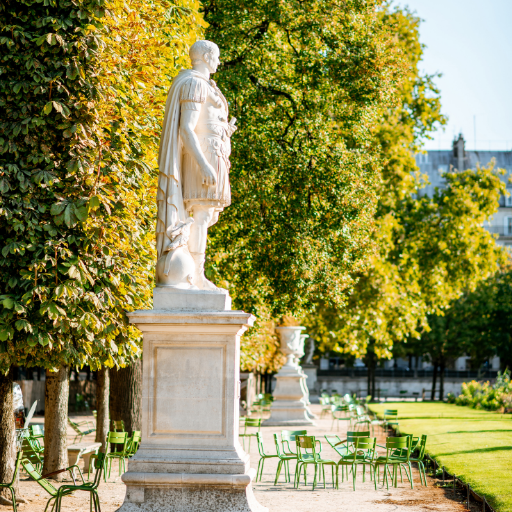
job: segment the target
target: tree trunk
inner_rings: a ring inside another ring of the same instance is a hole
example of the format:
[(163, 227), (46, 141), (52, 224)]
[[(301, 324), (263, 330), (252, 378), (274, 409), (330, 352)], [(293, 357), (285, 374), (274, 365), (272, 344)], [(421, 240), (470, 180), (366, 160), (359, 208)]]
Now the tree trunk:
[[(14, 411), (13, 390), (13, 380), (14, 372), (12, 367), (6, 375), (0, 373), (0, 483), (9, 482), (12, 480), (15, 462), (16, 452), (16, 442)], [(10, 492), (3, 489), (0, 496), (8, 498), (10, 501), (11, 497)], [(18, 495), (18, 487), (14, 490)]]
[[(44, 455), (43, 474), (68, 467), (67, 438), (67, 425), (69, 393), (69, 367), (61, 367), (58, 372), (46, 371), (45, 396), (45, 422)], [(62, 473), (52, 478), (60, 482), (66, 474)]]
[(96, 403), (97, 414), (96, 429), (96, 437), (95, 441), (103, 443), (102, 444), (101, 452), (105, 452), (107, 447), (106, 444), (106, 439), (109, 429), (109, 405), (110, 379), (109, 368), (105, 367), (97, 371)]
[(431, 396), (431, 400), (434, 401), (435, 399), (435, 392), (437, 381), (437, 368), (438, 364), (437, 360), (434, 361), (433, 376), (432, 385)]
[(376, 363), (375, 363), (372, 374), (372, 378), (371, 387), (372, 391), (371, 396), (372, 394), (372, 400), (375, 400), (376, 396)]
[(444, 396), (444, 382), (445, 366), (445, 362), (444, 358), (442, 358), (440, 364), (440, 381), (439, 400), (443, 402)]
[(142, 420), (141, 416), (142, 384), (142, 359), (136, 359), (131, 366), (124, 368), (110, 370), (110, 419), (115, 421), (124, 420), (125, 429), (130, 436), (134, 430), (141, 430), (141, 426)]

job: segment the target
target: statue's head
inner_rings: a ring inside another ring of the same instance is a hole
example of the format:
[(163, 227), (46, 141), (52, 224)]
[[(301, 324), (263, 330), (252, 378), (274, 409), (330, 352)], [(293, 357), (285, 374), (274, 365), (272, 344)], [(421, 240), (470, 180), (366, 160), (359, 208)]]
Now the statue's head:
[(211, 41), (203, 40), (196, 41), (190, 48), (189, 53), (193, 65), (197, 62), (204, 62), (211, 73), (215, 73), (220, 62), (219, 58), (220, 56), (220, 51), (217, 45)]

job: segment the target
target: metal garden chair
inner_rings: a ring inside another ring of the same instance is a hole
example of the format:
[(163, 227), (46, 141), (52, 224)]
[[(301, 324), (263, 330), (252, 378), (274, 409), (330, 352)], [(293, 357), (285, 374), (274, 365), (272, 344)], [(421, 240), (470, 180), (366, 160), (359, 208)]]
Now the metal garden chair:
[(300, 483), (300, 476), (302, 469), (304, 472), (304, 481), (307, 486), (307, 465), (314, 464), (315, 470), (313, 484), (313, 489), (314, 491), (317, 481), (317, 475), (320, 471), (322, 472), (324, 487), (325, 489), (325, 472), (324, 465), (330, 465), (332, 472), (332, 479), (333, 487), (335, 487), (334, 473), (335, 461), (328, 459), (323, 459), (321, 456), (321, 442), (313, 436), (308, 436), (298, 435), (296, 437), (297, 455), (297, 464), (295, 474), (295, 487), (298, 488)]
[(128, 436), (127, 432), (108, 432), (106, 442), (108, 447), (109, 443), (114, 446), (121, 445), (121, 449), (113, 451), (105, 455), (105, 461), (104, 476), (105, 482), (107, 477), (106, 474), (108, 468), (108, 478), (110, 478), (112, 466), (112, 462), (115, 458), (119, 460), (119, 475), (121, 475), (121, 468), (126, 472), (125, 461), (128, 457), (127, 448), (128, 440)]
[(349, 426), (352, 426), (352, 421), (353, 419), (350, 413), (349, 407), (345, 405), (332, 405), (331, 408), (332, 419), (331, 432), (334, 428), (334, 423), (337, 422), (337, 431), (339, 431), (339, 422), (342, 421), (342, 422), (347, 421), (349, 422)]
[(261, 481), (264, 465), (265, 460), (271, 458), (277, 458), (279, 455), (270, 454), (266, 454), (264, 450), (263, 440), (261, 432), (256, 432), (256, 436), (260, 458), (258, 464), (257, 472), (255, 481), (257, 481), (259, 476), (259, 480)]
[[(337, 464), (336, 473), (336, 485), (338, 489), (338, 470), (341, 465), (342, 469), (342, 481), (344, 481), (344, 468), (348, 479), (348, 467), (351, 467), (353, 484), (353, 489), (355, 492), (355, 487), (357, 472), (357, 465), (363, 465), (363, 483), (365, 480), (365, 471), (366, 465), (370, 465), (370, 478), (372, 478), (372, 470), (374, 462), (376, 450), (376, 439), (368, 437), (356, 437), (354, 439), (354, 448), (352, 453), (341, 457)], [(376, 480), (374, 475), (374, 483), (376, 489)]]
[(17, 512), (17, 505), (15, 491), (14, 487), (17, 476), (19, 471), (20, 465), (23, 455), (23, 451), (18, 451), (17, 453), (14, 472), (11, 481), (6, 483), (0, 483), (0, 489), (7, 489), (10, 491), (12, 502), (13, 512)]
[[(249, 446), (248, 453), (250, 453), (250, 446), (252, 437), (256, 437), (256, 434), (260, 431), (262, 419), (260, 418), (250, 418), (246, 417), (243, 424), (244, 432), (239, 434), (242, 439), (244, 449), (245, 451), (245, 438), (248, 438)], [(257, 428), (257, 432), (248, 432), (247, 428)]]
[(279, 442), (279, 438), (277, 433), (274, 433), (274, 440), (276, 448), (276, 453), (280, 460), (277, 467), (275, 480), (274, 485), (277, 485), (278, 479), (284, 464), (284, 473), (286, 482), (290, 482), (290, 477), (289, 460), (297, 460), (297, 455), (292, 453), (286, 454), (283, 452)]
[[(410, 461), (410, 449), (412, 441), (412, 436), (405, 436), (403, 437), (390, 437), (386, 438), (386, 455), (377, 457), (375, 460), (374, 464), (376, 476), (376, 480), (380, 480), (379, 471), (380, 466), (383, 466), (384, 470), (384, 478), (386, 483), (387, 489), (389, 489), (388, 474), (389, 474), (390, 466), (393, 470), (392, 478), (394, 482), (395, 487), (397, 487), (398, 468), (400, 472), (402, 476), (402, 466), (405, 466), (407, 476), (413, 489), (412, 469)], [(401, 454), (405, 453), (405, 455), (396, 455), (397, 452)]]
[[(74, 439), (73, 444), (80, 443), (84, 436), (85, 436), (96, 431), (96, 428), (90, 428), (90, 422), (86, 421), (78, 423), (74, 422), (68, 417), (68, 423), (76, 434)], [(80, 426), (87, 425), (88, 428), (85, 430), (81, 430)]]

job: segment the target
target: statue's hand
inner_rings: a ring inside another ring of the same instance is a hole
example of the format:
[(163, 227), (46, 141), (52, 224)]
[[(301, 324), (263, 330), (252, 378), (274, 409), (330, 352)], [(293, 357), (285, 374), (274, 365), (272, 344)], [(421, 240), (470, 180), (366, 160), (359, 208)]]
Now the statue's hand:
[(214, 169), (211, 165), (207, 163), (205, 166), (201, 166), (202, 179), (202, 183), (208, 186), (215, 186), (217, 182), (217, 177), (216, 173)]

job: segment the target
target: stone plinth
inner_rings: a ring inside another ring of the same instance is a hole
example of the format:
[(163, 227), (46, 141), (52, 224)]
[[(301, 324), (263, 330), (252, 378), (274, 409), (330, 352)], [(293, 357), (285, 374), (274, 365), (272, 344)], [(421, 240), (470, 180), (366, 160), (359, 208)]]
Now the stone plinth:
[[(256, 472), (249, 467), (249, 455), (244, 452), (239, 441), (239, 408), (240, 382), (239, 378), (240, 336), (253, 323), (254, 317), (241, 311), (218, 311), (153, 310), (130, 312), (129, 318), (143, 333), (142, 441), (138, 452), (129, 462), (129, 471), (121, 477), (127, 487), (126, 499), (118, 512), (157, 512), (268, 511), (254, 499), (251, 482)], [(166, 301), (164, 296), (159, 304), (176, 303), (175, 296)], [(201, 298), (199, 303), (211, 302), (212, 296)]]
[(263, 422), (263, 425), (270, 426), (284, 426), (289, 427), (314, 425), (308, 414), (307, 399), (304, 395), (303, 381), (307, 378), (295, 360), (301, 351), (301, 332), (305, 327), (279, 327), (276, 328), (281, 340), (281, 350), (287, 357), (287, 362), (275, 376), (276, 380), (276, 386), (273, 394), (274, 400), (271, 406), (271, 416)]

